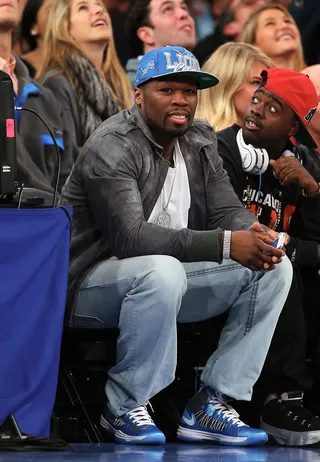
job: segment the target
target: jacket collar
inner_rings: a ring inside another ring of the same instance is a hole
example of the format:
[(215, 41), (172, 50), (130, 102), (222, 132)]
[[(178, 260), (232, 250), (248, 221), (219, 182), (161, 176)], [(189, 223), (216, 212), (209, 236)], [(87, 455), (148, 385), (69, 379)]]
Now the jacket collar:
[(16, 74), (19, 79), (19, 80), (23, 80), (25, 83), (29, 83), (30, 79), (30, 76), (27, 68), (24, 64), (18, 57), (14, 55), (16, 61), (15, 70)]
[(162, 146), (157, 143), (152, 134), (148, 126), (145, 122), (141, 115), (141, 113), (138, 105), (136, 104), (135, 103), (131, 109), (131, 112), (133, 115), (136, 123), (140, 129), (156, 149), (159, 154), (162, 154), (163, 148)]

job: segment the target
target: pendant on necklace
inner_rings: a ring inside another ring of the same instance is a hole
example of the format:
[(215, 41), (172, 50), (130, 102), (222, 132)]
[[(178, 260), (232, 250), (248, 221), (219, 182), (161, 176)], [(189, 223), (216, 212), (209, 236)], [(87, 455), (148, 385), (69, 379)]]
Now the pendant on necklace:
[(171, 218), (169, 214), (164, 210), (163, 210), (153, 219), (154, 224), (167, 228), (170, 228), (171, 224)]

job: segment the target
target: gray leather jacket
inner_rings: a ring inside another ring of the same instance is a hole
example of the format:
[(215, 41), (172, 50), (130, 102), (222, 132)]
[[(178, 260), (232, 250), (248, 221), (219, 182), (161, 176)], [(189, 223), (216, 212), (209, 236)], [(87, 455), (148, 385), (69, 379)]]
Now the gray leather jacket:
[(189, 179), (191, 202), (189, 213), (188, 229), (177, 230), (164, 228), (147, 222), (163, 186), (170, 163), (162, 157), (162, 148), (154, 139), (148, 127), (142, 118), (138, 106), (134, 105), (130, 110), (125, 110), (107, 120), (93, 133), (84, 146), (63, 189), (62, 202), (74, 206), (72, 238), (71, 245), (70, 281), (71, 286), (96, 263), (111, 256), (125, 258), (151, 254), (163, 254), (170, 255), (183, 262), (204, 260), (221, 262), (221, 229), (235, 230), (248, 228), (256, 219), (239, 201), (222, 166), (222, 161), (218, 155), (216, 136), (209, 126), (200, 120), (195, 120), (185, 135), (179, 138), (180, 147), (185, 161)]

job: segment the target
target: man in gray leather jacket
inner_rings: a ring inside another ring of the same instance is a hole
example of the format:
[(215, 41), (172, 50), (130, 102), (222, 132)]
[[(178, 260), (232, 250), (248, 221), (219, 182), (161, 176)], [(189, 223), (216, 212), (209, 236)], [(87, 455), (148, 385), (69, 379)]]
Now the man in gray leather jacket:
[(253, 386), (260, 373), (281, 311), (289, 290), (292, 278), (292, 267), (283, 251), (269, 245), (278, 234), (262, 228), (251, 213), (244, 209), (234, 193), (217, 151), (216, 136), (206, 123), (193, 120), (197, 102), (197, 90), (215, 85), (219, 80), (214, 76), (200, 71), (198, 63), (190, 52), (180, 47), (164, 47), (149, 52), (142, 58), (137, 74), (133, 108), (109, 119), (89, 138), (76, 162), (63, 191), (63, 202), (74, 206), (71, 252), (69, 296), (73, 303), (72, 321), (74, 326), (119, 327), (116, 365), (110, 370), (106, 390), (108, 402), (100, 421), (104, 430), (114, 433), (116, 442), (140, 444), (164, 444), (165, 436), (155, 425), (146, 407), (149, 399), (173, 381), (176, 367), (176, 322), (194, 322), (210, 318), (228, 310), (229, 316), (220, 338), (219, 346), (209, 359), (203, 371), (201, 391), (187, 404), (178, 431), (179, 439), (191, 441), (211, 440), (232, 445), (263, 444), (268, 438), (264, 431), (246, 426), (226, 401), (227, 396), (239, 400), (250, 400)]

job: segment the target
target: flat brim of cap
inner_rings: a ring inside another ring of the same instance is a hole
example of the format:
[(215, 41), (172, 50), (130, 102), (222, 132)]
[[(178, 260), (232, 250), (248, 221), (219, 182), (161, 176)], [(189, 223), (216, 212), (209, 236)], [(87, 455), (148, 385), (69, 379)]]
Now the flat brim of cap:
[(169, 80), (171, 76), (172, 77), (178, 76), (182, 76), (189, 79), (194, 81), (197, 85), (200, 90), (212, 87), (219, 83), (219, 78), (210, 73), (199, 71), (193, 71), (179, 71), (170, 73), (160, 74), (152, 79), (158, 79), (165, 78)]
[(316, 149), (317, 148), (317, 144), (316, 143), (312, 137), (303, 123), (300, 124), (302, 125), (301, 127), (297, 134), (294, 136), (297, 141), (303, 145), (312, 149)]

